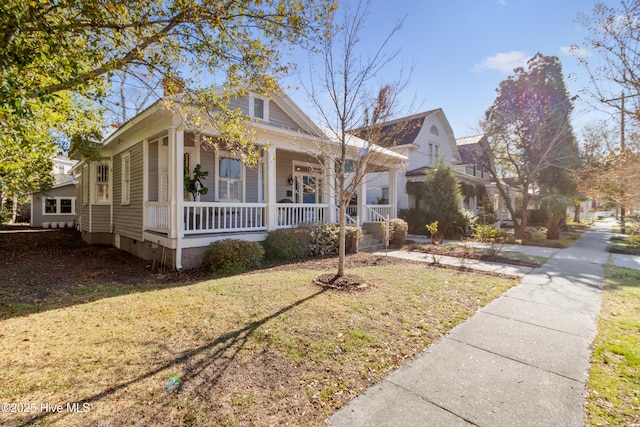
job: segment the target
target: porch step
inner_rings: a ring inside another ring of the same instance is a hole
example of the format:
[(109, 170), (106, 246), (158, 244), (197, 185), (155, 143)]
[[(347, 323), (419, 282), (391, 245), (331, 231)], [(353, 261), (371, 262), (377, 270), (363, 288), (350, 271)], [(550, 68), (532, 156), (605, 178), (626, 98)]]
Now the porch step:
[(363, 235), (363, 238), (358, 247), (359, 252), (371, 252), (379, 250), (384, 250), (385, 248), (384, 244), (377, 239), (370, 233), (363, 229), (362, 231)]

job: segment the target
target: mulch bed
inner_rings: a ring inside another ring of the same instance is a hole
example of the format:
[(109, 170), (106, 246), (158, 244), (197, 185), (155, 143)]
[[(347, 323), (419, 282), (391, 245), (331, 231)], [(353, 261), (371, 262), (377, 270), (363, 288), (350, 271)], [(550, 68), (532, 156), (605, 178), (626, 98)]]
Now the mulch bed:
[(425, 253), (443, 256), (448, 256), (459, 257), (467, 259), (472, 259), (491, 262), (514, 265), (535, 268), (541, 267), (538, 262), (514, 259), (498, 254), (480, 254), (472, 250), (461, 247), (451, 251), (451, 247), (438, 245), (411, 243), (403, 247), (403, 249), (416, 252)]

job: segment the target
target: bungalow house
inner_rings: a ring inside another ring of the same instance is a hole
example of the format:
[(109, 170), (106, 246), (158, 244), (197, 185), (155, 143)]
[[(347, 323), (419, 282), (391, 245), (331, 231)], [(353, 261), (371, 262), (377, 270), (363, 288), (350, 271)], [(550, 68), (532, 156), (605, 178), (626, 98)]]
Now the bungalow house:
[[(303, 222), (333, 223), (338, 220), (333, 173), (335, 169), (334, 157), (339, 152), (337, 144), (325, 130), (312, 122), (302, 110), (285, 94), (275, 94), (269, 99), (251, 96), (235, 99), (232, 107), (241, 108), (246, 115), (254, 119), (247, 122), (255, 134), (255, 142), (261, 149), (261, 159), (255, 167), (248, 166), (237, 156), (227, 151), (215, 150), (187, 129), (180, 115), (166, 107), (164, 101), (160, 100), (119, 128), (105, 140), (98, 161), (81, 160), (74, 168), (77, 181), (76, 207), (78, 226), (84, 240), (90, 243), (110, 244), (145, 259), (152, 259), (161, 252), (173, 269), (191, 268), (200, 264), (207, 246), (214, 241), (229, 238), (261, 241), (270, 230), (294, 227)], [(376, 152), (376, 168), (392, 175), (405, 164), (406, 156), (380, 147), (369, 147)], [(202, 182), (207, 191), (193, 197), (184, 187), (184, 175), (191, 175), (197, 165), (207, 174)], [(379, 207), (361, 204), (360, 217), (378, 220), (381, 216)], [(347, 154), (355, 159), (366, 142), (354, 137), (350, 141)], [(393, 205), (389, 213), (396, 213)]]

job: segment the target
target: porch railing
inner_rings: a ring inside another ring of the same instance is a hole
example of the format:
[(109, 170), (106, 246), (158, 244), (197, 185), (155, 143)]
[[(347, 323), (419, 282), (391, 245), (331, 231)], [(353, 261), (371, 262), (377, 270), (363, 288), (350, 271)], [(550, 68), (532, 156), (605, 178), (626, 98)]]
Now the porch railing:
[(328, 221), (328, 204), (316, 204), (298, 203), (294, 204), (290, 203), (280, 203), (276, 205), (276, 224), (277, 228), (291, 228), (296, 226), (301, 223), (307, 222), (312, 223), (324, 223)]
[[(348, 206), (345, 210), (345, 215), (346, 225), (349, 226), (358, 226), (357, 217), (357, 207), (352, 206)], [(336, 211), (336, 221), (339, 223), (340, 208), (337, 206), (335, 207)]]
[[(384, 240), (385, 248), (387, 247), (389, 242), (390, 228), (390, 213), (384, 216), (377, 210), (373, 208), (377, 206), (366, 205), (367, 215), (369, 217), (369, 221), (375, 222), (379, 222), (384, 224), (383, 233), (384, 231)], [(381, 207), (378, 204), (377, 207)]]
[(350, 216), (351, 217), (357, 217), (358, 215), (358, 207), (353, 205), (348, 205), (346, 208), (346, 214)]
[(367, 213), (366, 217), (366, 221), (377, 222), (384, 222), (387, 217), (393, 217), (393, 205), (366, 205), (366, 209)]
[(157, 202), (149, 201), (145, 203), (145, 229), (160, 232), (168, 232), (170, 229), (170, 211), (168, 202)]
[(266, 208), (266, 203), (223, 203), (201, 202), (184, 202), (184, 209), (183, 224), (185, 234), (195, 234), (209, 232), (254, 231), (267, 229), (265, 212)]

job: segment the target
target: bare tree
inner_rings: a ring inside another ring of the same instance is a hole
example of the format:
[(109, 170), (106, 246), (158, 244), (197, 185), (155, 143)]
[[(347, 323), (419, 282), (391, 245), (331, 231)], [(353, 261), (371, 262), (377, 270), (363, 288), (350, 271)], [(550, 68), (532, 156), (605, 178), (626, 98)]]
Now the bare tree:
[[(584, 47), (584, 52), (597, 52), (597, 55), (579, 55), (579, 60), (588, 73), (591, 85), (587, 89), (595, 101), (596, 107), (600, 107), (604, 104), (611, 107), (634, 120), (636, 125), (640, 125), (640, 50), (640, 0), (620, 0), (618, 6), (611, 6), (609, 2), (599, 1), (594, 5), (591, 15), (581, 14), (577, 19), (588, 31)], [(580, 46), (575, 46), (576, 51), (580, 50)]]
[[(323, 157), (328, 155), (335, 163), (334, 185), (339, 211), (340, 238), (337, 276), (345, 276), (345, 244), (346, 208), (359, 186), (369, 173), (374, 171), (382, 156), (392, 153), (381, 146), (390, 146), (392, 142), (388, 132), (383, 132), (383, 124), (394, 115), (398, 102), (398, 95), (406, 85), (407, 79), (402, 75), (394, 82), (382, 85), (378, 91), (372, 91), (377, 76), (382, 69), (398, 56), (398, 51), (390, 54), (385, 52), (392, 37), (399, 31), (402, 21), (398, 23), (371, 56), (363, 57), (358, 53), (359, 34), (364, 26), (368, 5), (359, 0), (352, 8), (350, 4), (345, 5), (341, 25), (328, 25), (319, 52), (324, 69), (319, 76), (312, 75), (310, 87), (305, 88), (320, 118), (326, 140), (320, 142), (319, 147)], [(363, 193), (358, 197), (367, 197)]]

